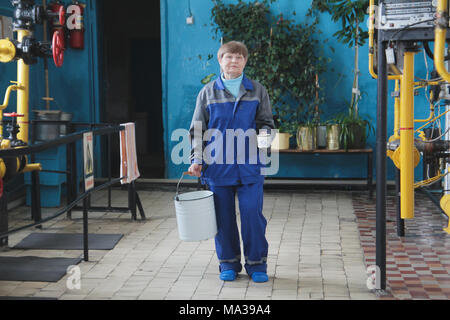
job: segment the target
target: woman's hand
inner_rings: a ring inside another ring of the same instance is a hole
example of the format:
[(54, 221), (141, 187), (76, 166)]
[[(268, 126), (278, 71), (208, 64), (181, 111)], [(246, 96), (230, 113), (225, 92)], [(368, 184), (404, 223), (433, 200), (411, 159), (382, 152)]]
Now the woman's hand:
[(202, 165), (196, 164), (195, 163), (191, 165), (188, 170), (189, 174), (196, 177), (200, 177), (201, 175)]

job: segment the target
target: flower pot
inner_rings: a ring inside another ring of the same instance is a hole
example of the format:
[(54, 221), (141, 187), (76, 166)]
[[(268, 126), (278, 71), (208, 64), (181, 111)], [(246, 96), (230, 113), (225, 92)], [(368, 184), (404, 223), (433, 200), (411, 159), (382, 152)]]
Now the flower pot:
[(351, 130), (353, 131), (354, 140), (349, 143), (348, 148), (349, 149), (364, 149), (366, 144), (366, 125), (361, 126), (356, 124), (351, 126)]
[(322, 149), (327, 147), (327, 126), (318, 126), (317, 129), (317, 146), (320, 150), (321, 147)]
[(271, 146), (272, 150), (284, 150), (289, 149), (289, 139), (291, 135), (288, 133), (277, 133), (273, 141)]
[(328, 125), (327, 128), (327, 149), (330, 150), (339, 150), (340, 148), (339, 138), (340, 134), (340, 127), (337, 123), (333, 125)]
[(298, 129), (297, 134), (297, 145), (299, 150), (310, 151), (308, 150), (313, 150), (317, 149), (317, 127), (304, 126), (300, 126)]

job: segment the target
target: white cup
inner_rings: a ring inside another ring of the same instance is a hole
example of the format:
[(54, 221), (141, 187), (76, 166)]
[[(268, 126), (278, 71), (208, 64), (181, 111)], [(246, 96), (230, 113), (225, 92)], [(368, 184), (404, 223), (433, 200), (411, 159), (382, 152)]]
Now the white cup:
[(269, 134), (259, 134), (257, 137), (258, 148), (262, 149), (266, 149), (270, 147), (272, 141), (271, 140), (271, 135)]

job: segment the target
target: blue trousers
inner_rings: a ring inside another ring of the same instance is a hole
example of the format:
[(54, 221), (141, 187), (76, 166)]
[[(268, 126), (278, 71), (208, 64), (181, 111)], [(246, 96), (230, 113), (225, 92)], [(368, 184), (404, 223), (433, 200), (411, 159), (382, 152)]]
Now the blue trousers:
[(257, 183), (253, 184), (232, 186), (210, 186), (210, 190), (214, 192), (214, 200), (218, 230), (215, 240), (216, 251), (220, 264), (220, 271), (231, 270), (238, 272), (242, 271), (240, 241), (236, 218), (235, 203), (235, 196), (237, 192), (241, 222), (241, 231), (245, 260), (245, 268), (247, 273), (251, 276), (253, 272), (267, 272), (268, 243), (265, 237), (265, 233), (267, 222), (262, 212), (263, 206), (263, 183)]

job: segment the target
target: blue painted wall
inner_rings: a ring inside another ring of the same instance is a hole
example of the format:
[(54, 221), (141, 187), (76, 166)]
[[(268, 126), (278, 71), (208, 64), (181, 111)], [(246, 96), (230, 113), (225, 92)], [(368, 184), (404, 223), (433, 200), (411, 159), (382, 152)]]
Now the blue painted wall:
[[(215, 55), (220, 45), (220, 40), (213, 40), (210, 12), (214, 2), (208, 0), (190, 0), (190, 5), (195, 21), (194, 25), (187, 25), (185, 21), (189, 13), (188, 0), (161, 0), (162, 44), (163, 98), (165, 137), (166, 174), (168, 178), (178, 178), (189, 165), (177, 165), (172, 162), (170, 156), (172, 149), (178, 142), (170, 141), (172, 132), (179, 128), (188, 129), (195, 105), (196, 96), (202, 86), (200, 80), (206, 75), (219, 72), (219, 67), (215, 58), (208, 62), (206, 58), (209, 53)], [(328, 14), (322, 14), (320, 20), (320, 29), (323, 33), (317, 36), (320, 40), (330, 40), (323, 47), (324, 55), (332, 59), (328, 73), (322, 76), (321, 85), (325, 90), (326, 103), (320, 107), (323, 112), (322, 119), (326, 120), (337, 113), (346, 111), (345, 101), (351, 99), (353, 60), (354, 50), (336, 41), (332, 35), (341, 26), (332, 22)], [(279, 174), (275, 177), (348, 177), (365, 174), (366, 166), (365, 157), (329, 157), (281, 155)], [(360, 113), (367, 116), (375, 126), (376, 118), (376, 109), (377, 81), (371, 78), (368, 72), (368, 48), (367, 43), (360, 51), (360, 89), (363, 93), (363, 98), (360, 104)], [(306, 19), (305, 15), (312, 1), (279, 0), (270, 8), (275, 14), (282, 13), (286, 17), (300, 22)], [(416, 97), (416, 118), (427, 118), (429, 109), (422, 89), (421, 96)], [(416, 56), (416, 76), (426, 78), (423, 54), (419, 52)], [(393, 127), (393, 99), (389, 97), (388, 128), (388, 136), (392, 135)], [(394, 166), (388, 159), (388, 179), (394, 180)], [(368, 147), (375, 149), (375, 133), (368, 137)], [(421, 167), (416, 167), (416, 179), (421, 178)], [(230, 0), (225, 3), (237, 3), (237, 0)], [(390, 83), (389, 91), (393, 91), (393, 83)], [(428, 60), (428, 65), (432, 67), (432, 61)], [(335, 51), (330, 50), (329, 46), (333, 47)], [(323, 166), (316, 165), (320, 161)], [(291, 15), (296, 10), (296, 16)]]
[[(215, 55), (220, 45), (219, 40), (213, 40), (210, 11), (213, 5), (212, 0), (189, 0), (195, 22), (192, 26), (185, 23), (189, 11), (188, 0), (160, 0), (161, 8), (162, 77), (163, 87), (163, 112), (166, 170), (166, 178), (178, 178), (188, 165), (177, 165), (171, 162), (171, 151), (178, 141), (171, 141), (172, 132), (179, 128), (188, 129), (195, 105), (197, 93), (202, 87), (200, 80), (206, 75), (220, 72), (216, 59), (207, 61), (208, 54)], [(102, 117), (99, 113), (101, 101), (100, 74), (101, 49), (98, 45), (99, 37), (98, 6), (96, 0), (86, 0), (87, 8), (85, 16), (85, 34), (86, 48), (81, 51), (68, 49), (63, 67), (57, 70), (50, 60), (50, 95), (56, 99), (51, 108), (74, 113), (74, 121), (91, 122), (99, 122)], [(345, 101), (350, 99), (352, 82), (353, 50), (337, 42), (332, 35), (340, 26), (333, 23), (327, 14), (322, 14), (320, 25), (322, 34), (316, 36), (320, 39), (329, 41), (323, 48), (324, 55), (332, 59), (328, 73), (322, 76), (321, 85), (325, 89), (326, 103), (320, 107), (323, 111), (322, 119), (326, 120), (338, 113), (346, 110)], [(280, 171), (276, 177), (304, 177), (308, 176), (327, 177), (350, 177), (357, 172), (363, 175), (365, 171), (365, 159), (358, 157), (326, 157), (282, 155)], [(376, 80), (372, 79), (368, 73), (367, 44), (360, 50), (360, 88), (364, 95), (360, 105), (360, 113), (367, 115), (375, 124), (376, 116)], [(45, 103), (41, 99), (45, 94), (44, 72), (42, 60), (31, 67), (30, 110), (45, 108)], [(310, 1), (279, 0), (270, 8), (275, 14), (280, 13), (299, 22), (305, 20), (305, 14), (310, 5)], [(0, 98), (11, 80), (16, 80), (16, 63), (0, 64)], [(425, 118), (428, 114), (428, 107), (422, 90), (421, 96), (416, 97), (416, 118)], [(425, 79), (424, 57), (420, 52), (416, 57), (416, 75)], [(12, 15), (12, 8), (9, 0), (0, 0), (0, 14)], [(388, 135), (392, 135), (393, 125), (393, 100), (389, 98), (389, 110)], [(393, 164), (388, 159), (388, 179), (394, 179)], [(375, 137), (372, 133), (368, 140), (368, 146), (375, 148)], [(8, 111), (16, 110), (14, 93)], [(42, 39), (42, 27), (37, 26), (36, 37)], [(96, 161), (96, 172), (100, 171), (100, 157)], [(417, 167), (416, 176), (421, 178), (421, 170)], [(323, 166), (317, 167), (317, 161), (323, 162)], [(335, 48), (334, 53), (329, 49), (329, 45)], [(296, 11), (297, 15), (292, 17), (292, 11)], [(227, 0), (229, 4), (238, 0)], [(391, 92), (393, 88), (392, 82), (389, 87)], [(427, 61), (432, 67), (432, 61)]]

